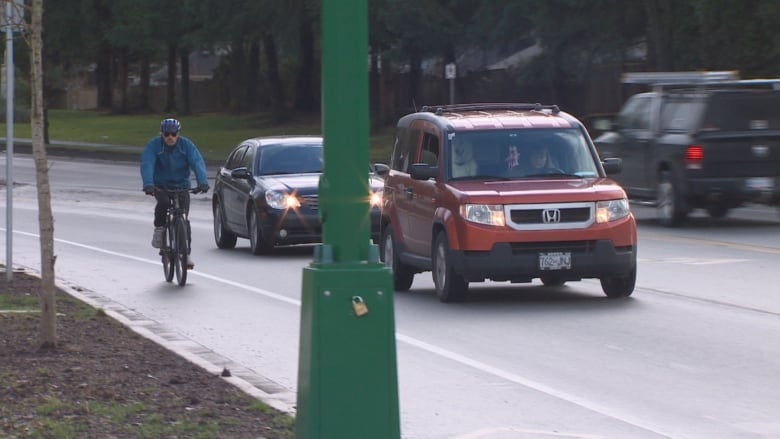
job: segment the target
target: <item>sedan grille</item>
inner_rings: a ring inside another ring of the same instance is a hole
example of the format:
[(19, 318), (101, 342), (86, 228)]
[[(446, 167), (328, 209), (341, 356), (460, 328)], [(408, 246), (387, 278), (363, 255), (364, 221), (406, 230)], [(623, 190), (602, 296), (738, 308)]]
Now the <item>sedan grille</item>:
[(300, 201), (303, 208), (304, 207), (316, 211), (318, 210), (318, 194), (309, 195), (299, 196)]

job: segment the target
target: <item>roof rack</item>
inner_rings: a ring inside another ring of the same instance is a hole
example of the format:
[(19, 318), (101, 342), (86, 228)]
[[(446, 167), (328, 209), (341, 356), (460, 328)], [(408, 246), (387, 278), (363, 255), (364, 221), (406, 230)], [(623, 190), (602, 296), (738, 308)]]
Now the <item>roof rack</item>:
[(631, 84), (650, 85), (657, 89), (665, 87), (709, 87), (748, 86), (770, 87), (776, 90), (780, 89), (780, 78), (762, 79), (749, 79), (743, 80), (739, 79), (739, 71), (731, 70), (733, 71), (694, 71), (672, 72), (639, 72), (623, 73), (621, 82), (625, 84)]
[(431, 112), (440, 115), (446, 113), (452, 113), (462, 111), (500, 110), (535, 111), (551, 110), (554, 115), (560, 112), (558, 105), (543, 105), (539, 103), (475, 103), (473, 104), (457, 104), (433, 106), (423, 106), (420, 111), (423, 112)]
[(667, 85), (683, 85), (706, 84), (717, 82), (734, 81), (739, 79), (739, 71), (682, 71), (680, 72), (632, 72), (623, 74), (621, 81), (626, 84), (633, 84), (656, 85), (662, 84)]

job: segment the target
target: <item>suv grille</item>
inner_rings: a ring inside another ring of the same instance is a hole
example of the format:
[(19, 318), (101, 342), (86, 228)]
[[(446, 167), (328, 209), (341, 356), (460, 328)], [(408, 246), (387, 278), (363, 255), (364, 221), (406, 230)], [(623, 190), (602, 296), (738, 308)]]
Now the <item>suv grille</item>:
[(594, 215), (595, 207), (594, 203), (584, 203), (527, 204), (509, 205), (505, 206), (505, 215), (507, 219), (507, 225), (517, 230), (544, 230), (567, 229), (580, 229), (589, 227), (594, 221)]

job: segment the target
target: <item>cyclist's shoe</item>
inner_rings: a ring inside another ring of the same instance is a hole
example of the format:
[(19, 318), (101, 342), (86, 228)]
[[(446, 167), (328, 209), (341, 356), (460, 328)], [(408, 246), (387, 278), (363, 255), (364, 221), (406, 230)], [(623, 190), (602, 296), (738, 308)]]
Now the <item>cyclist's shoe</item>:
[(163, 246), (164, 236), (164, 228), (162, 227), (155, 227), (153, 238), (151, 243), (152, 247), (156, 248), (160, 248)]
[(194, 261), (191, 255), (188, 255), (187, 258), (187, 268), (188, 270), (192, 270), (194, 267)]

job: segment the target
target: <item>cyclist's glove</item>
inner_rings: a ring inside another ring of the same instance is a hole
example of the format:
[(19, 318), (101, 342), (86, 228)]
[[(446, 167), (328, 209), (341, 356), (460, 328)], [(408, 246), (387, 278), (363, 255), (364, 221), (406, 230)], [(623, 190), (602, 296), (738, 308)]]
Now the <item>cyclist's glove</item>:
[(209, 185), (207, 184), (199, 184), (197, 188), (199, 193), (204, 193), (208, 192), (209, 188)]
[(144, 186), (143, 188), (143, 192), (148, 195), (154, 195), (155, 193), (155, 187), (150, 185), (148, 186)]

